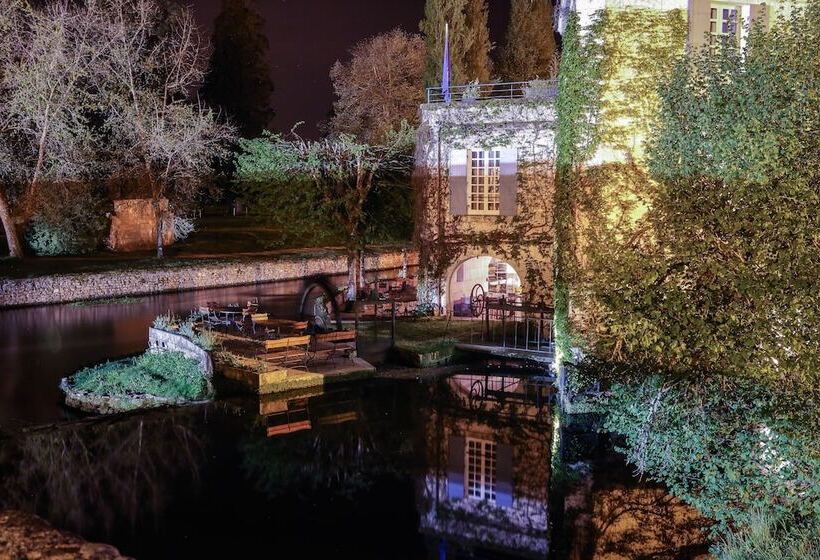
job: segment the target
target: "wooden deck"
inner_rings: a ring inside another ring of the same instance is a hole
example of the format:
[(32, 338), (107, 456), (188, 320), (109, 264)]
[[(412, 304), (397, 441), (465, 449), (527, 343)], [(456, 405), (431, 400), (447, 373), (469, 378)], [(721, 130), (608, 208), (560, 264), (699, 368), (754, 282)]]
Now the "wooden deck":
[(340, 359), (308, 365), (308, 371), (269, 364), (259, 365), (255, 364), (251, 367), (239, 367), (217, 363), (215, 367), (216, 373), (227, 379), (240, 383), (252, 393), (261, 394), (277, 393), (312, 387), (316, 387), (338, 382), (374, 376), (377, 368), (357, 356), (350, 359)]

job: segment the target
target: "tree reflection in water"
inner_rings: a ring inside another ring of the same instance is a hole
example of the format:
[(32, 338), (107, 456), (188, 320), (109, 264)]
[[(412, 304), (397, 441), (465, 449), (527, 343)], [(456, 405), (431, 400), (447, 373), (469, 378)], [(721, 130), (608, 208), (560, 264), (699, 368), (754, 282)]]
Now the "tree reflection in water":
[(0, 463), (4, 468), (0, 475), (0, 507), (30, 511), (48, 519), (61, 528), (81, 533), (111, 534), (114, 529), (133, 528), (145, 517), (158, 519), (174, 495), (173, 488), (175, 481), (184, 478), (190, 485), (199, 481), (199, 464), (203, 455), (204, 445), (194, 425), (202, 414), (194, 409), (179, 409), (123, 418), (80, 422), (33, 432), (0, 442)]
[[(331, 491), (337, 496), (349, 499), (371, 488), (376, 480), (384, 476), (399, 478), (416, 463), (414, 435), (418, 412), (412, 405), (414, 392), (407, 392), (396, 386), (337, 391), (312, 396), (301, 404), (309, 430), (265, 438), (265, 429), (260, 426), (241, 444), (243, 472), (258, 490), (273, 498), (283, 493), (297, 492), (306, 499), (321, 491)], [(287, 408), (287, 399), (282, 399), (282, 407)]]

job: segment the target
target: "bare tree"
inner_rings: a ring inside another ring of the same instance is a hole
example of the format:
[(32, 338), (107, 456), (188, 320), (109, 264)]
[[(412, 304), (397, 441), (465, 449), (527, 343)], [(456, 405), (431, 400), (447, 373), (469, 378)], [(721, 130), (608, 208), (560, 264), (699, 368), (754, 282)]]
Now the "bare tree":
[(389, 32), (380, 34), (360, 42), (350, 51), (351, 59), (345, 62), (337, 61), (331, 69), (330, 74), (337, 99), (334, 103), (334, 115), (330, 124), (331, 132), (353, 134), (365, 143), (380, 143), (389, 130), (398, 130), (403, 119), (415, 127), (417, 123), (418, 105), (424, 101), (422, 85), (425, 61), (425, 45), (421, 36), (407, 33), (398, 28)]
[(149, 184), (157, 225), (157, 257), (163, 257), (163, 236), (167, 210), (162, 204), (163, 198), (175, 203), (189, 200), (197, 193), (203, 179), (209, 174), (213, 160), (225, 154), (227, 143), (235, 138), (232, 126), (217, 122), (215, 113), (193, 98), (205, 75), (208, 47), (188, 8), (163, 8), (153, 0), (109, 0), (106, 9), (109, 15), (108, 34), (112, 39), (98, 81), (100, 90), (106, 93), (109, 115), (108, 123), (121, 170), (141, 173)]
[(85, 87), (90, 68), (106, 50), (106, 44), (96, 30), (101, 13), (94, 1), (81, 6), (60, 1), (39, 9), (22, 0), (0, 0), (0, 33), (4, 38), (0, 47), (0, 141), (4, 152), (0, 170), (3, 186), (0, 192), (0, 214), (12, 256), (22, 256), (21, 245), (13, 222), (8, 193), (9, 183), (24, 184), (23, 198), (31, 201), (42, 181), (74, 178), (93, 167), (95, 159), (91, 154), (95, 140), (87, 119), (94, 106), (93, 93)]

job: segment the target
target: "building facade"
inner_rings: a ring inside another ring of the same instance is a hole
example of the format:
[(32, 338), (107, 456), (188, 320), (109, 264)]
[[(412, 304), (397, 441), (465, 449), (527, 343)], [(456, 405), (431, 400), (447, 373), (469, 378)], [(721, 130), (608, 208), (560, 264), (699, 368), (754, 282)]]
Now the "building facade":
[(433, 299), (437, 300), (444, 310), (465, 314), (472, 288), (477, 284), (486, 292), (498, 298), (547, 302), (551, 299), (552, 203), (555, 116), (553, 94), (540, 97), (521, 97), (513, 99), (458, 100), (447, 103), (428, 103), (420, 107), (421, 121), (417, 135), (414, 184), (418, 197), (417, 234), (421, 251), (421, 265), (427, 276)]

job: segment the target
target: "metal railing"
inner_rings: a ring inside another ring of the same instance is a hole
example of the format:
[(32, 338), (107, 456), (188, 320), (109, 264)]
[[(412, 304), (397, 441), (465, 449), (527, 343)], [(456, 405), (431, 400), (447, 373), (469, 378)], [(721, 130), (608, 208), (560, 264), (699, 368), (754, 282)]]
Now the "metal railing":
[(427, 103), (445, 103), (449, 94), (449, 102), (458, 103), (496, 99), (511, 99), (524, 98), (552, 100), (557, 96), (557, 80), (535, 80), (527, 82), (517, 82), (470, 84), (451, 86), (446, 90), (441, 87), (427, 87)]

